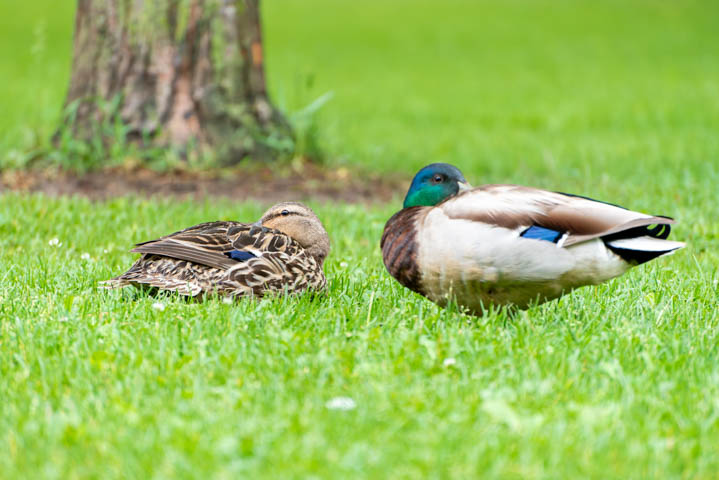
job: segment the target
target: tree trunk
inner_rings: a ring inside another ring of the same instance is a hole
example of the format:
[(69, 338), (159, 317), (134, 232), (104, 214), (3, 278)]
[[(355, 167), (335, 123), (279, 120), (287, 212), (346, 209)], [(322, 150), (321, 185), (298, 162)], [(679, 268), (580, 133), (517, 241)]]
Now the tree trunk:
[(70, 112), (65, 126), (71, 128), (74, 137), (86, 140), (107, 136), (108, 125), (119, 119), (123, 136), (144, 145), (176, 146), (183, 150), (195, 146), (213, 153), (225, 163), (234, 163), (248, 157), (267, 159), (292, 149), (292, 135), (287, 122), (269, 101), (265, 86), (258, 0), (78, 0), (74, 40), (74, 54), (71, 79), (66, 102), (66, 111)]

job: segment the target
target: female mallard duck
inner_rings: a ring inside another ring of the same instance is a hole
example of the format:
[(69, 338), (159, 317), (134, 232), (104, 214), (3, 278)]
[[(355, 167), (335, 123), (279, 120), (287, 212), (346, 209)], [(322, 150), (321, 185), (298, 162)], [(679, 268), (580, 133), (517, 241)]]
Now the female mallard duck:
[(330, 249), (329, 238), (321, 222), (311, 209), (298, 202), (279, 203), (269, 209), (258, 222), (251, 224), (228, 221), (220, 221), (203, 223), (157, 239), (139, 244), (131, 251), (143, 254), (127, 272), (103, 283), (105, 288), (116, 288), (128, 285), (149, 286), (194, 297), (210, 293), (231, 296), (253, 295), (258, 297), (271, 292), (300, 292), (307, 289), (319, 290), (327, 286), (322, 267)]
[(556, 298), (575, 288), (603, 282), (622, 274), (632, 267), (682, 248), (685, 243), (666, 241), (673, 218), (647, 215), (584, 197), (513, 185), (488, 185), (470, 188), (460, 171), (452, 165), (438, 163), (425, 166), (415, 176), (405, 198), (403, 208), (389, 219), (385, 226), (381, 242), (384, 263), (390, 274), (404, 286), (443, 306), (452, 298), (476, 315), (491, 305), (511, 305), (522, 308)]

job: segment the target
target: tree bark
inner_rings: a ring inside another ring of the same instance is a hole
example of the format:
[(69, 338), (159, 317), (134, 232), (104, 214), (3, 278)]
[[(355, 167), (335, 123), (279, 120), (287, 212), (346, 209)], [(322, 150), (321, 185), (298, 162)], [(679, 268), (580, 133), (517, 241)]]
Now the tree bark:
[(292, 149), (292, 136), (288, 123), (269, 101), (265, 84), (258, 0), (78, 0), (75, 29), (72, 73), (66, 101), (67, 120), (65, 127), (71, 128), (73, 136), (85, 140), (106, 136), (106, 126), (120, 120), (123, 134), (129, 139), (144, 145), (174, 146), (183, 149), (196, 146), (213, 153), (225, 163), (234, 163), (248, 157), (267, 159)]

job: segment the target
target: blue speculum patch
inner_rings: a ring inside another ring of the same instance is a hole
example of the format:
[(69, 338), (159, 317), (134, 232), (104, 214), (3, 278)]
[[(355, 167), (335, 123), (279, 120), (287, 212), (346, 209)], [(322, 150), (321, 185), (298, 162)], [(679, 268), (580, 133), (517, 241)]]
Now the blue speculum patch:
[(240, 261), (246, 261), (252, 258), (255, 258), (256, 256), (250, 252), (238, 250), (234, 250), (225, 253), (227, 256), (235, 260)]
[(528, 228), (519, 235), (524, 238), (542, 240), (554, 243), (558, 242), (562, 235), (562, 232), (560, 232), (550, 229), (534, 225)]

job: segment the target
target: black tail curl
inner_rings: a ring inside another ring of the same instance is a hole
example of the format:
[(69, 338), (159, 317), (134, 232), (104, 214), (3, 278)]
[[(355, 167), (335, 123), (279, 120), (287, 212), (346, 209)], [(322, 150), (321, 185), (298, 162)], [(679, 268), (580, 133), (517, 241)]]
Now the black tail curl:
[[(619, 248), (611, 245), (608, 243), (615, 240), (647, 236), (658, 239), (664, 240), (668, 238), (671, 231), (671, 225), (659, 223), (659, 224), (637, 227), (601, 237), (608, 249), (619, 256), (624, 260), (630, 263), (639, 264), (645, 263), (664, 254), (668, 253), (671, 249), (660, 251), (632, 250), (634, 249)], [(670, 220), (674, 220), (669, 217), (661, 217)]]
[[(637, 227), (625, 230), (601, 237), (605, 242), (609, 242), (613, 240), (641, 237), (642, 236), (647, 236), (663, 240), (669, 237), (671, 230), (671, 225), (667, 224), (657, 224), (653, 225)], [(669, 217), (661, 217), (671, 220)]]

